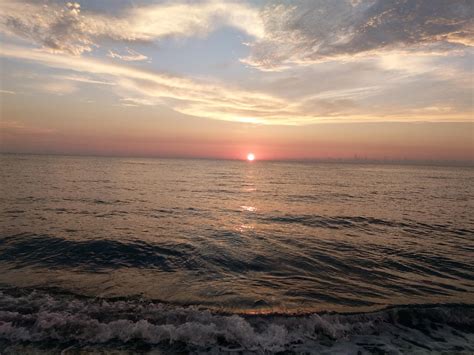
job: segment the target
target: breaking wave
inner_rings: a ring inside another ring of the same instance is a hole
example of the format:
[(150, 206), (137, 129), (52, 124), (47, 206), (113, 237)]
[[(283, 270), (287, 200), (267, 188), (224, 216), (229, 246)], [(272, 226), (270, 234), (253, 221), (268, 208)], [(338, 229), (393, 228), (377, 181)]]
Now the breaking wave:
[(213, 312), (199, 307), (180, 307), (143, 299), (111, 299), (91, 298), (51, 291), (13, 288), (0, 291), (0, 351), (5, 352), (34, 352), (36, 348), (58, 353), (66, 349), (80, 349), (145, 351), (155, 349), (165, 352), (205, 352), (218, 353), (229, 352), (260, 353), (285, 351), (289, 353), (355, 353), (359, 351), (372, 353), (425, 352), (474, 352), (474, 305), (434, 305), (400, 306), (369, 313), (346, 314), (330, 313), (316, 313), (300, 315), (245, 315)]

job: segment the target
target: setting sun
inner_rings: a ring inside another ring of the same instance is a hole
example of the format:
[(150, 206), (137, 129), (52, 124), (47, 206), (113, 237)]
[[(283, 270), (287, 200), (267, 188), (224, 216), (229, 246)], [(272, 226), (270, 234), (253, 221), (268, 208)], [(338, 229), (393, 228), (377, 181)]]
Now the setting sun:
[(249, 153), (247, 156), (247, 160), (250, 161), (254, 161), (255, 159), (255, 155), (253, 153)]

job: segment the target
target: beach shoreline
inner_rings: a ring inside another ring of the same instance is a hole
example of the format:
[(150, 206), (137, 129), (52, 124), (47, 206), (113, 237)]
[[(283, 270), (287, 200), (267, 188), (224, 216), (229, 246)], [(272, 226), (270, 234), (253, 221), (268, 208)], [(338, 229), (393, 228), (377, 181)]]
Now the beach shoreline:
[(21, 352), (39, 353), (43, 351), (53, 353), (105, 353), (150, 352), (157, 351), (161, 353), (192, 352), (231, 353), (235, 352), (252, 353), (278, 352), (293, 353), (358, 353), (437, 352), (469, 353), (474, 350), (474, 305), (461, 304), (439, 305), (407, 305), (393, 306), (375, 312), (342, 314), (333, 312), (301, 315), (250, 315), (217, 313), (201, 307), (191, 306), (185, 307), (134, 298), (109, 299), (81, 296), (55, 291), (10, 288), (0, 290), (0, 349), (4, 354)]

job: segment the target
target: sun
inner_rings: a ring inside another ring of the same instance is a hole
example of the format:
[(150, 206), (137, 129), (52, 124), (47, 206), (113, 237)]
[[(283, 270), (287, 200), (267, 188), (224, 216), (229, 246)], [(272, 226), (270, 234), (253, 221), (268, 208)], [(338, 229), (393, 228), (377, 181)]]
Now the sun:
[(254, 161), (255, 159), (255, 155), (252, 153), (248, 153), (247, 158), (248, 161)]

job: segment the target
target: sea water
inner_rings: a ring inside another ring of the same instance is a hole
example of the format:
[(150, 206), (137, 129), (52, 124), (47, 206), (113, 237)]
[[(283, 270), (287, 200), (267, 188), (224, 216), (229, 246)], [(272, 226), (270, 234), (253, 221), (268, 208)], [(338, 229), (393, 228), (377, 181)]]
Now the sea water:
[(474, 216), (472, 206), (474, 191), (474, 169), (467, 167), (243, 161), (116, 158), (15, 155), (0, 155), (0, 350), (18, 352), (73, 349), (190, 351), (195, 352), (248, 352), (281, 351), (329, 353), (367, 351), (473, 351), (474, 297)]

